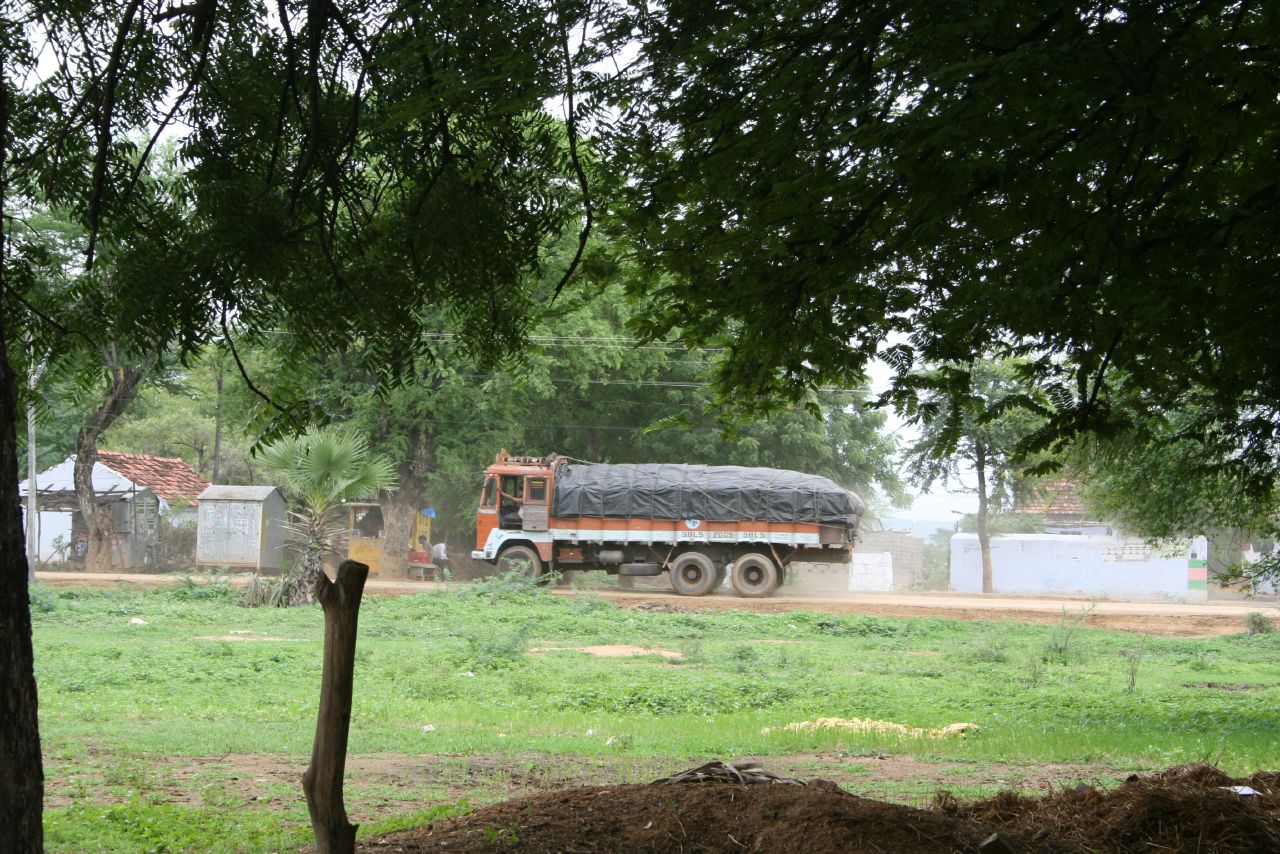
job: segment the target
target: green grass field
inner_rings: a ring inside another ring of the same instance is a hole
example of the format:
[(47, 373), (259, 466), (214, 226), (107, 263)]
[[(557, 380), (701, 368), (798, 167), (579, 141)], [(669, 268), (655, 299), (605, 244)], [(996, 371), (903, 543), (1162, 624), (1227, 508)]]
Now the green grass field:
[[(621, 609), (588, 593), (566, 598), (501, 580), (446, 592), (394, 598), (366, 597), (362, 608), (349, 762), (348, 809), (372, 832), (546, 786), (645, 780), (712, 758), (756, 757), (804, 776), (828, 776), (857, 791), (914, 802), (947, 781), (952, 790), (973, 795), (1024, 784), (1051, 765), (1062, 780), (1207, 760), (1234, 772), (1280, 768), (1280, 634), (1239, 635), (1210, 639), (1168, 639), (1080, 628), (1070, 613), (1059, 626), (838, 616), (815, 613), (659, 613)], [(287, 850), (308, 840), (307, 815), (296, 778), (309, 757), (318, 692), (323, 617), (319, 608), (241, 609), (226, 586), (188, 584), (168, 589), (35, 588), (32, 596), (47, 782), (47, 844), (52, 851)], [(762, 729), (820, 717), (872, 718), (926, 728), (971, 721), (982, 731), (966, 738), (936, 739), (835, 731), (762, 733)], [(610, 659), (555, 647), (625, 644), (680, 652), (678, 664), (659, 654)], [(889, 782), (883, 769), (896, 762), (907, 778)]]

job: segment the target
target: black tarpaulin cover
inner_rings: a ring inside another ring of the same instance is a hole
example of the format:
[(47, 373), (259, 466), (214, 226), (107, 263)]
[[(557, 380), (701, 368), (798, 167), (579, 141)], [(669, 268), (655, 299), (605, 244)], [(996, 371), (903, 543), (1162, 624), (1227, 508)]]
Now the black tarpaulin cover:
[(778, 469), (674, 464), (601, 464), (567, 463), (557, 466), (552, 513), (556, 517), (658, 518), (672, 520), (810, 522), (854, 526), (865, 508), (859, 497), (825, 477)]

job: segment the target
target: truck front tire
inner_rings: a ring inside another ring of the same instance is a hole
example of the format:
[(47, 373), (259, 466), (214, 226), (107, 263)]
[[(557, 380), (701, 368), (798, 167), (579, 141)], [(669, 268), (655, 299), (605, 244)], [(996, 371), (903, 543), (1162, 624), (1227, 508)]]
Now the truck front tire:
[(700, 552), (692, 551), (681, 554), (675, 558), (670, 567), (670, 580), (677, 593), (686, 596), (704, 596), (713, 590), (719, 577), (714, 564), (710, 558)]
[(500, 574), (505, 574), (513, 571), (522, 573), (533, 579), (539, 579), (543, 573), (543, 563), (536, 550), (528, 546), (520, 545), (506, 547), (498, 556), (497, 563)]
[(759, 598), (768, 596), (775, 592), (780, 585), (781, 577), (778, 567), (769, 556), (758, 553), (749, 553), (739, 557), (734, 561), (731, 579), (732, 586), (740, 596), (750, 598)]

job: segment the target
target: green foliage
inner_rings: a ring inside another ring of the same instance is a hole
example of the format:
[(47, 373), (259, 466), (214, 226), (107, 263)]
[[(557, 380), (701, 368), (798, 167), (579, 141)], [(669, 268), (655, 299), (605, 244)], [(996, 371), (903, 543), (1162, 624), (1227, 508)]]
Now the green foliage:
[(31, 611), (36, 612), (47, 613), (55, 609), (57, 602), (57, 596), (53, 589), (41, 583), (33, 583), (28, 586), (28, 595)]
[(1280, 389), (1280, 303), (1259, 298), (1273, 283), (1279, 217), (1268, 160), (1280, 130), (1274, 78), (1258, 63), (1277, 51), (1277, 30), (1267, 2), (1122, 8), (1101, 1), (1061, 7), (1010, 1), (971, 6), (908, 2), (843, 6), (804, 1), (753, 13), (732, 5), (677, 0), (646, 9), (648, 19), (605, 163), (615, 169), (627, 236), (644, 268), (633, 289), (649, 302), (638, 326), (656, 338), (679, 328), (686, 341), (726, 346), (717, 374), (722, 400), (766, 408), (782, 394), (800, 400), (818, 384), (855, 382), (879, 354), (897, 373), (892, 399), (906, 409), (916, 395), (910, 379), (914, 366), (995, 354), (1029, 355), (1056, 403), (1043, 440), (1088, 429), (1120, 430), (1125, 414), (1111, 406), (1111, 374), (1124, 375), (1154, 408), (1179, 409), (1198, 396), (1206, 404), (1201, 425), (1238, 449), (1234, 467), (1267, 484), (1275, 481)]
[(1245, 537), (1272, 535), (1280, 531), (1280, 493), (1274, 484), (1259, 491), (1236, 465), (1239, 447), (1225, 438), (1219, 430), (1206, 431), (1200, 426), (1205, 414), (1203, 408), (1169, 412), (1150, 411), (1142, 396), (1135, 393), (1126, 402), (1126, 411), (1135, 429), (1123, 435), (1080, 441), (1073, 450), (1074, 464), (1084, 472), (1081, 494), (1098, 517), (1112, 520), (1137, 535), (1155, 538), (1195, 536), (1217, 529), (1232, 528), (1245, 532)]
[(387, 457), (370, 453), (366, 439), (352, 431), (330, 427), (322, 427), (303, 435), (279, 440), (263, 449), (259, 457), (262, 466), (279, 477), (285, 489), (299, 499), (311, 514), (323, 515), (342, 502), (372, 497), (381, 489), (393, 488), (396, 480), (394, 466)]
[(950, 541), (955, 532), (951, 530), (938, 530), (933, 533), (923, 546), (923, 562), (925, 574), (922, 590), (948, 590), (950, 586)]
[(1272, 633), (1276, 631), (1273, 621), (1266, 615), (1260, 612), (1251, 612), (1245, 616), (1244, 622), (1246, 630), (1249, 635), (1259, 635)]
[(173, 596), (179, 600), (196, 602), (203, 601), (228, 601), (234, 598), (230, 578), (224, 574), (219, 576), (213, 570), (209, 570), (199, 577), (195, 577), (188, 575), (181, 576), (173, 591)]
[(287, 607), (293, 599), (297, 580), (293, 575), (285, 573), (271, 577), (266, 577), (255, 574), (250, 577), (247, 584), (237, 593), (236, 602), (243, 607)]
[(535, 579), (522, 570), (512, 570), (500, 575), (492, 575), (470, 585), (466, 588), (468, 593), (488, 600), (492, 606), (504, 600), (519, 600), (546, 596), (550, 595), (541, 579)]
[(978, 469), (985, 482), (985, 494), (980, 495), (980, 507), (987, 507), (987, 523), (1002, 510), (1012, 509), (1015, 496), (1023, 485), (1019, 478), (1028, 463), (1023, 454), (1024, 442), (1045, 424), (1048, 403), (1029, 381), (1030, 363), (1017, 360), (985, 360), (963, 365), (947, 365), (914, 378), (922, 397), (907, 413), (920, 428), (920, 437), (907, 451), (904, 462), (912, 482), (926, 490), (936, 482), (973, 492), (978, 488), (963, 484), (960, 473)]
[(532, 623), (525, 623), (508, 630), (500, 627), (491, 627), (460, 633), (464, 645), (461, 652), (453, 657), (454, 663), (461, 668), (476, 671), (501, 669), (514, 666), (527, 654), (528, 641), (532, 628)]

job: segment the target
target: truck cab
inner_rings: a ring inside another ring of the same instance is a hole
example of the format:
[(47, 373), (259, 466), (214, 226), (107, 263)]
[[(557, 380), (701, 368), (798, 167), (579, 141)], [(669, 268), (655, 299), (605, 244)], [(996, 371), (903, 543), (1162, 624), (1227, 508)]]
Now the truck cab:
[(485, 470), (485, 478), (477, 514), (477, 538), (473, 558), (494, 560), (499, 552), (508, 549), (514, 544), (530, 547), (546, 562), (551, 558), (551, 542), (549, 530), (549, 500), (552, 493), (555, 459), (514, 456), (503, 450)]

